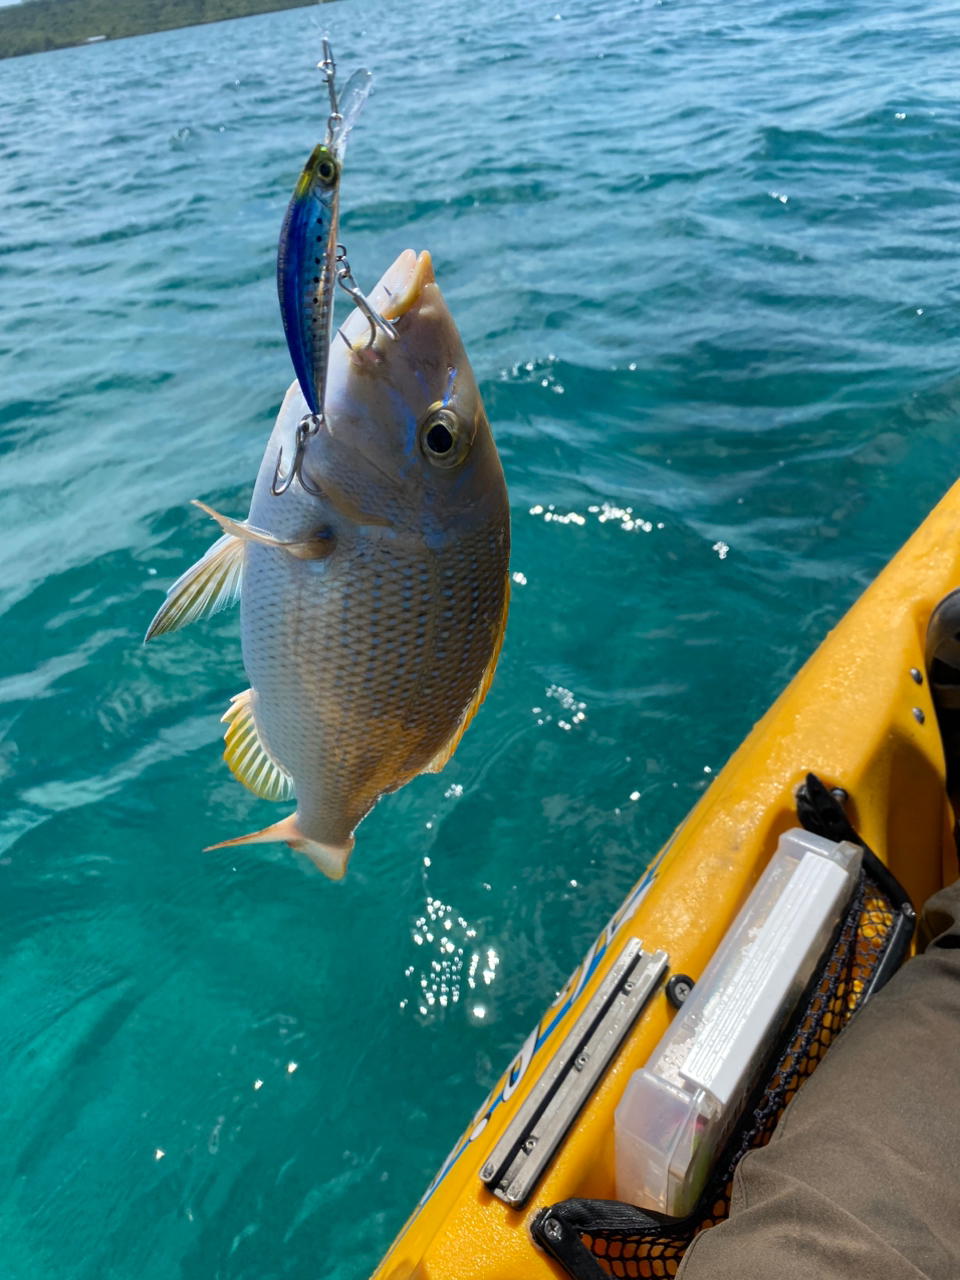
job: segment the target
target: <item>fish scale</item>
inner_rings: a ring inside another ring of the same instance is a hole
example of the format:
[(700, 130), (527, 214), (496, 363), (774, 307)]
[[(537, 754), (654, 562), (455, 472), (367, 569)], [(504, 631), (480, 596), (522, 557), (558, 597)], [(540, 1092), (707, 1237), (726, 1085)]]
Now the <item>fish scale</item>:
[[(299, 591), (296, 630), (282, 616), (257, 607), (249, 621), (246, 597), (242, 603), (244, 652), (255, 656), (247, 664), (250, 682), (258, 692), (257, 722), (266, 745), (275, 755), (280, 742), (285, 766), (294, 775), (324, 776), (325, 784), (300, 803), (304, 820), (322, 827), (331, 843), (344, 842), (380, 794), (403, 785), (426, 767), (452, 734), (446, 704), (465, 706), (482, 679), (505, 606), (507, 548), (484, 558), (485, 574), (469, 582), (460, 578), (452, 612), (470, 621), (458, 631), (435, 608), (442, 582), (478, 558), (471, 546), (457, 545), (423, 563), (414, 547), (407, 562), (396, 549), (372, 541), (337, 563), (336, 554)], [(247, 570), (251, 580), (263, 573), (282, 591), (282, 552), (251, 546)], [(387, 634), (395, 637), (395, 659), (381, 660)], [(419, 649), (416, 662), (399, 662), (396, 653)], [(414, 594), (405, 589), (412, 576), (418, 585)], [(371, 588), (379, 582), (379, 598)]]

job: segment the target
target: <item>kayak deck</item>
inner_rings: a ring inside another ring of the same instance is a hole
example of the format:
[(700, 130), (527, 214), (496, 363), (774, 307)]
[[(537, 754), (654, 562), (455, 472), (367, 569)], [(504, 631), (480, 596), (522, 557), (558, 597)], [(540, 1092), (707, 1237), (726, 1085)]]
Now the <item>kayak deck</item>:
[(670, 971), (698, 978), (772, 854), (782, 832), (797, 825), (795, 793), (809, 771), (848, 793), (847, 813), (859, 833), (895, 875), (917, 907), (957, 874), (942, 745), (923, 665), (926, 623), (938, 599), (960, 583), (960, 489), (957, 483), (852, 607), (740, 746), (631, 892), (472, 1120), (374, 1276), (379, 1280), (556, 1280), (558, 1268), (531, 1240), (528, 1224), (542, 1207), (575, 1197), (615, 1199), (613, 1112), (633, 1071), (644, 1064), (670, 1023), (673, 1011), (661, 987), (650, 999), (526, 1204), (511, 1209), (483, 1185), (479, 1175), (496, 1143), (631, 938), (641, 939), (647, 952), (666, 951)]

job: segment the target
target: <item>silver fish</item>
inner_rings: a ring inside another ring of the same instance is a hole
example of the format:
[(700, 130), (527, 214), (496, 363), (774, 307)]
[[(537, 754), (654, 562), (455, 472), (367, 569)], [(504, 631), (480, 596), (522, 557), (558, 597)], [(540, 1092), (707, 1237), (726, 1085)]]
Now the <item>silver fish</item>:
[(491, 685), (509, 609), (509, 508), (503, 472), (474, 376), (452, 318), (434, 278), (430, 256), (407, 251), (391, 266), (369, 301), (395, 327), (396, 339), (378, 331), (372, 341), (366, 315), (353, 311), (331, 348), (323, 423), (305, 444), (302, 480), (278, 497), (270, 492), (279, 451), (290, 457), (297, 429), (308, 409), (297, 383), (289, 389), (260, 468), (247, 521), (239, 522), (210, 511), (226, 533), (175, 585), (148, 631), (148, 638), (214, 612), (240, 594), (243, 658), (251, 688), (235, 697), (228, 711), (225, 758), (236, 776), (255, 793), (277, 800), (297, 795), (297, 811), (263, 830), (222, 844), (283, 841), (307, 855), (331, 878), (341, 878), (354, 845), (354, 829), (382, 795), (446, 764)]

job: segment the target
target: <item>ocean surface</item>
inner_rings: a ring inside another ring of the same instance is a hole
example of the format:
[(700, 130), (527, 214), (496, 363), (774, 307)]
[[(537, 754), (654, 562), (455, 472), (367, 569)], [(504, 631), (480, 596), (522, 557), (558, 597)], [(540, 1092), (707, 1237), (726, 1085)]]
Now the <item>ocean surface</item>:
[[(489, 1088), (647, 862), (804, 659), (960, 472), (960, 146), (955, 5), (655, 0), (344, 1), (0, 63), (0, 1273), (8, 1280), (364, 1280)], [(191, 498), (243, 516), (273, 418), (292, 375), (274, 292), (276, 240), (290, 190), (326, 119), (317, 60), (327, 30), (342, 70), (369, 65), (376, 89), (352, 138), (342, 188), (342, 237), (367, 288), (402, 248), (429, 248), (483, 390), (511, 490), (515, 586), (505, 646), (493, 691), (448, 768), (385, 799), (361, 827), (347, 879), (334, 885), (282, 846), (200, 852), (284, 812), (246, 793), (221, 762), (221, 713), (245, 684), (235, 610), (143, 647), (142, 635), (166, 588), (218, 535)]]

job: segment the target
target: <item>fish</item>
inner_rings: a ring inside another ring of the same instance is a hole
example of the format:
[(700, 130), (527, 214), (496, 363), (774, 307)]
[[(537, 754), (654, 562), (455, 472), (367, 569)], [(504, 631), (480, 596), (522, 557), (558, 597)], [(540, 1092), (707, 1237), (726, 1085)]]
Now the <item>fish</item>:
[(330, 352), (323, 420), (305, 440), (299, 479), (278, 496), (271, 489), (281, 451), (289, 457), (309, 404), (296, 381), (286, 394), (261, 464), (246, 520), (235, 520), (199, 503), (220, 525), (223, 536), (173, 586), (148, 631), (148, 640), (240, 600), (243, 661), (250, 687), (234, 697), (226, 713), (225, 758), (235, 776), (257, 795), (276, 800), (296, 799), (296, 811), (264, 829), (210, 847), (284, 841), (335, 880), (344, 876), (358, 826), (380, 799), (424, 773), (439, 772), (450, 759), (491, 686), (504, 637), (509, 604), (510, 515), (504, 474), (482, 399), (455, 323), (436, 281), (429, 253), (405, 250), (386, 273), (368, 300), (397, 335), (370, 325), (368, 313), (355, 309), (339, 331)]
[(322, 415), (327, 362), (332, 326), (339, 216), (339, 190), (347, 138), (370, 92), (371, 74), (365, 69), (356, 70), (338, 96), (334, 79), (335, 70), (328, 40), (324, 41), (324, 61), (331, 98), (331, 111), (325, 140), (314, 148), (296, 184), (284, 218), (279, 239), (277, 261), (277, 285), (282, 322), (298, 383), (312, 415)]

